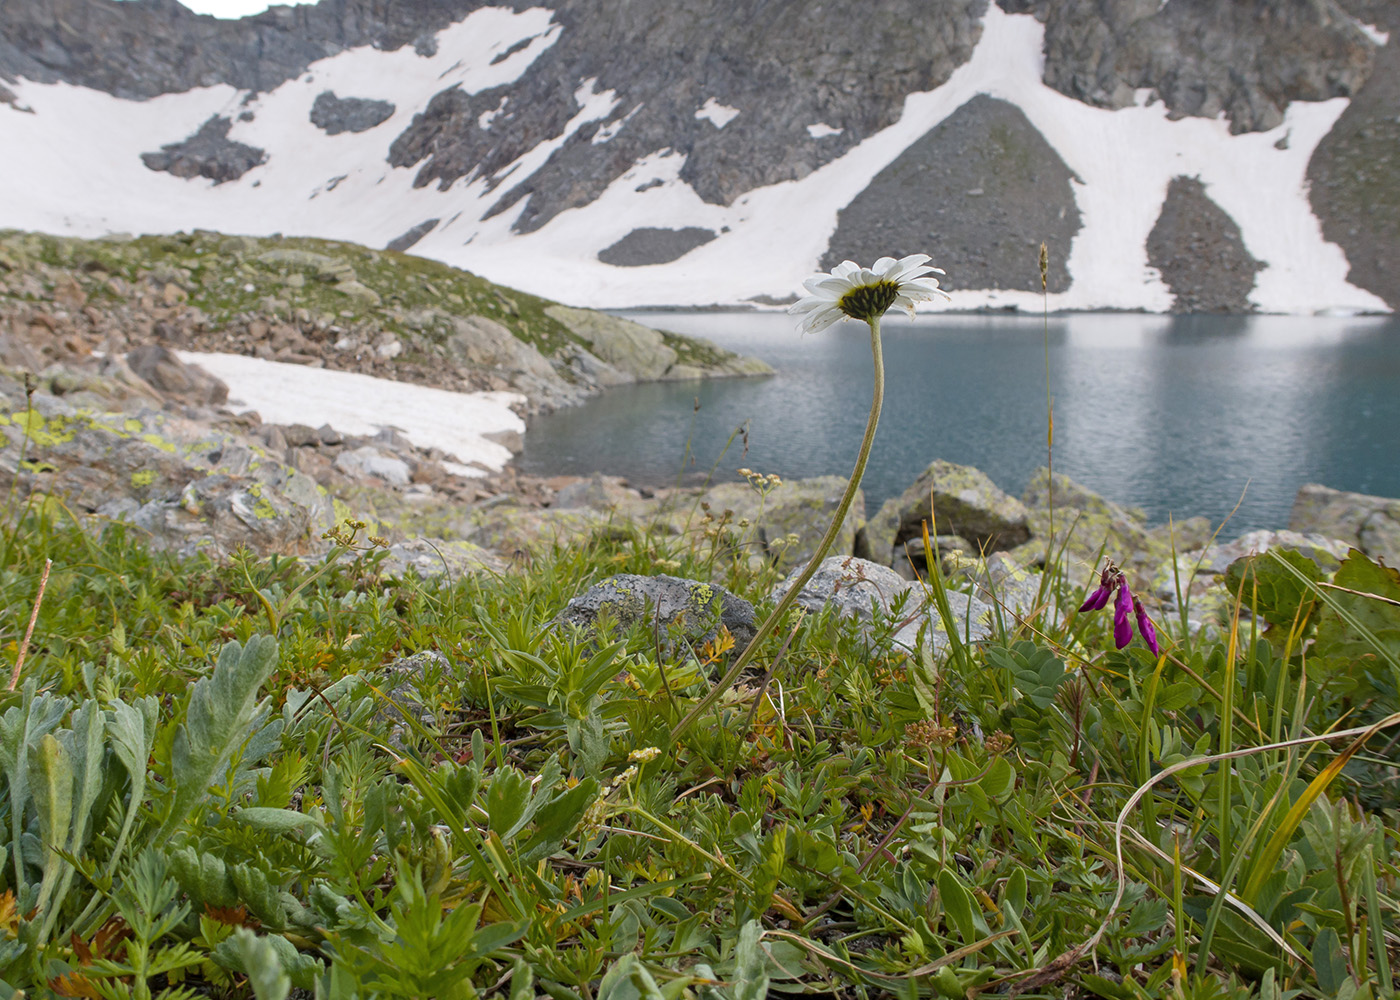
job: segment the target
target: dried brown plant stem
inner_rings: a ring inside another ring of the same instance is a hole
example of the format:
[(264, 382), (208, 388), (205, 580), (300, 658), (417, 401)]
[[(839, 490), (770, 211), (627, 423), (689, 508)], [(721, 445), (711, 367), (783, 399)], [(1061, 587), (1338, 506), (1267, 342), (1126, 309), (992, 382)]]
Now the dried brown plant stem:
[(8, 691), (13, 692), (16, 688), (27, 653), (47, 584), (53, 560), (46, 558), (38, 589), (25, 634), (19, 648), (15, 665), (8, 686)]

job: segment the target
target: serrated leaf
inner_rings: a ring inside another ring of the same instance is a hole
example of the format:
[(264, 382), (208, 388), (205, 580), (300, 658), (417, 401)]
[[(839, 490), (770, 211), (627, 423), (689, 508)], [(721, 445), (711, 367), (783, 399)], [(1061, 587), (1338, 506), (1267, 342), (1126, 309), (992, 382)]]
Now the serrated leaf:
[(1247, 606), (1272, 626), (1288, 628), (1293, 622), (1308, 617), (1316, 601), (1315, 592), (1309, 585), (1322, 579), (1322, 574), (1316, 563), (1301, 553), (1293, 550), (1279, 549), (1260, 555), (1245, 556), (1232, 562), (1225, 572), (1224, 584), (1230, 594), (1239, 594)]
[(250, 738), (259, 690), (277, 665), (277, 642), (272, 636), (253, 636), (244, 647), (234, 640), (223, 647), (211, 677), (195, 682), (185, 720), (175, 736), (171, 753), (171, 780), (173, 791), (165, 820), (154, 839), (159, 843), (182, 822), (226, 768), (234, 752)]

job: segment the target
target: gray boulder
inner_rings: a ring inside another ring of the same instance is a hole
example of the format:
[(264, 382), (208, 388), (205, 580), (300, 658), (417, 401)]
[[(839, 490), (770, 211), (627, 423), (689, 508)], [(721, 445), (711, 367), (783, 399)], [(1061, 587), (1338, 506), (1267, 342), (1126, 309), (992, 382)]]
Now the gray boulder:
[(226, 384), (197, 366), (187, 364), (166, 348), (157, 344), (148, 344), (129, 351), (125, 359), (128, 367), (165, 398), (192, 406), (219, 406), (228, 400), (228, 388)]
[(1292, 531), (1323, 535), (1355, 547), (1370, 557), (1384, 560), (1391, 567), (1400, 566), (1400, 500), (1332, 489), (1319, 484), (1305, 484), (1298, 492), (1289, 518), (1289, 527)]
[[(856, 556), (828, 556), (795, 598), (795, 603), (813, 612), (830, 608), (843, 617), (856, 617), (866, 624), (873, 620), (875, 609), (887, 610), (897, 598), (914, 588), (914, 584), (889, 568)], [(803, 569), (797, 568), (773, 588), (769, 595), (770, 600), (779, 601), (786, 595)], [(915, 611), (922, 602), (921, 594), (908, 606)]]
[(905, 543), (921, 538), (923, 522), (933, 520), (930, 526), (938, 535), (958, 535), (982, 551), (1009, 549), (1028, 540), (1030, 536), (1025, 505), (1002, 491), (981, 470), (936, 459), (901, 496), (887, 501), (865, 529), (871, 557), (888, 565)]
[[(951, 654), (952, 646), (947, 629), (931, 600), (920, 616), (904, 625), (893, 637), (894, 644), (911, 652), (924, 652), (936, 661)], [(984, 641), (992, 637), (996, 620), (995, 608), (985, 602), (956, 590), (948, 590), (947, 597), (953, 621), (954, 633), (966, 644)], [(918, 641), (921, 629), (924, 633), (922, 642)]]
[(753, 605), (721, 587), (699, 581), (663, 575), (651, 576), (624, 574), (606, 579), (570, 601), (556, 619), (560, 623), (588, 628), (593, 626), (601, 613), (605, 613), (624, 630), (646, 620), (661, 630), (663, 640), (675, 628), (687, 643), (697, 647), (715, 637), (723, 625), (735, 639), (735, 652), (744, 649), (757, 631)]
[[(901, 577), (891, 569), (860, 557), (827, 557), (795, 599), (796, 603), (813, 612), (830, 609), (840, 616), (854, 618), (865, 635), (872, 636), (876, 612), (886, 614), (897, 608), (904, 619), (891, 640), (895, 647), (913, 653), (924, 652), (936, 659), (944, 657), (952, 650), (947, 631), (929, 595), (921, 586)], [(966, 642), (980, 642), (992, 637), (996, 610), (985, 602), (959, 591), (949, 590), (947, 594), (956, 633)], [(776, 601), (789, 591), (801, 570), (796, 570), (773, 588), (769, 596)]]

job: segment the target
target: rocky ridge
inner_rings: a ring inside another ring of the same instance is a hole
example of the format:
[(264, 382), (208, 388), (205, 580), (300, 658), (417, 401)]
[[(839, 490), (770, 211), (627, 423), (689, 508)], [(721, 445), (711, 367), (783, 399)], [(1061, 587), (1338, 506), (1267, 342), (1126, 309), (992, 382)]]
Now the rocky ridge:
[(0, 231), (0, 338), (9, 342), (14, 364), (38, 372), (53, 362), (85, 357), (95, 350), (114, 356), (150, 343), (184, 350), (225, 352), (357, 372), (458, 391), (512, 390), (525, 394), (531, 412), (572, 405), (608, 387), (629, 382), (768, 374), (769, 366), (699, 340), (655, 330), (602, 313), (570, 309), (422, 258), (325, 240), (240, 237), (203, 232), (136, 239), (118, 237), (92, 241)]

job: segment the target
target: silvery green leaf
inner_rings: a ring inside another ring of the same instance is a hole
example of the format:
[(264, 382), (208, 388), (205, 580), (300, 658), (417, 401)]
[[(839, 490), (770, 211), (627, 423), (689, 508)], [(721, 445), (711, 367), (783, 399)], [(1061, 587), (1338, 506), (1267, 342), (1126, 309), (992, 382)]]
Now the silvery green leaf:
[(39, 838), (43, 846), (43, 873), (37, 907), (41, 913), (46, 913), (49, 900), (57, 884), (59, 875), (66, 865), (55, 846), (67, 843), (73, 812), (73, 788), (74, 782), (71, 758), (55, 735), (45, 733), (31, 749), (29, 754), (33, 780), (32, 791), (39, 822)]
[(226, 769), (233, 754), (248, 741), (256, 717), (258, 691), (277, 665), (277, 642), (272, 636), (254, 636), (244, 646), (233, 640), (224, 646), (211, 677), (197, 681), (192, 691), (185, 721), (176, 734), (171, 753), (173, 793), (165, 820), (155, 838), (158, 843), (176, 828)]
[[(22, 844), (25, 833), (25, 815), (31, 794), (29, 776), (30, 769), (28, 748), (33, 747), (43, 735), (56, 728), (69, 709), (70, 701), (46, 694), (36, 697), (36, 682), (31, 678), (24, 685), (21, 705), (13, 706), (0, 716), (0, 771), (4, 772), (9, 788), (11, 835), (11, 844)], [(19, 891), (26, 887), (23, 864), (24, 850), (13, 851), (15, 867), (15, 886)]]

